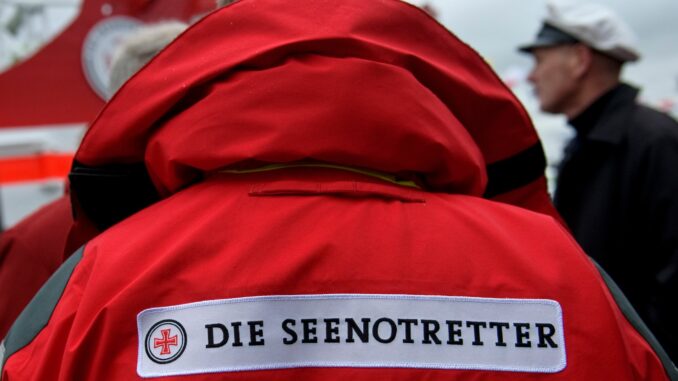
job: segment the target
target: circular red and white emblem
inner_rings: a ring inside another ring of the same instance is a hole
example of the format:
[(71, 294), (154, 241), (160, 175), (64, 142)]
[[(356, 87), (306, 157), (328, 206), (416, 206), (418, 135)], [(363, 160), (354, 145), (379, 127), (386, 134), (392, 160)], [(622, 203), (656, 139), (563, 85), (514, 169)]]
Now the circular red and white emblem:
[(179, 358), (185, 350), (187, 342), (187, 336), (184, 327), (177, 321), (168, 319), (160, 321), (153, 325), (146, 336), (145, 343), (145, 347), (146, 353), (151, 360), (159, 364), (164, 364), (172, 362)]

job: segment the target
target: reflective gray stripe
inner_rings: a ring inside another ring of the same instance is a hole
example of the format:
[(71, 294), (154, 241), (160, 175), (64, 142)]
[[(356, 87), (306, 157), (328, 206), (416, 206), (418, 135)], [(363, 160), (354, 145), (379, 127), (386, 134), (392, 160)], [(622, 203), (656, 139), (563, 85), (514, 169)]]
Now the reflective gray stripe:
[(5, 353), (5, 344), (4, 339), (1, 343), (0, 341), (0, 378), (2, 374), (3, 365), (4, 363)]
[(57, 304), (61, 297), (74, 269), (81, 259), (84, 250), (84, 246), (79, 249), (52, 275), (22, 312), (12, 326), (4, 340), (5, 354), (0, 360), (0, 369), (2, 369), (7, 358), (29, 344), (47, 324)]
[(671, 381), (678, 381), (678, 370), (669, 357), (661, 345), (632, 306), (621, 290), (614, 281), (596, 261), (591, 259), (597, 268), (622, 312), (631, 324), (645, 339), (655, 352), (661, 361), (668, 376)]

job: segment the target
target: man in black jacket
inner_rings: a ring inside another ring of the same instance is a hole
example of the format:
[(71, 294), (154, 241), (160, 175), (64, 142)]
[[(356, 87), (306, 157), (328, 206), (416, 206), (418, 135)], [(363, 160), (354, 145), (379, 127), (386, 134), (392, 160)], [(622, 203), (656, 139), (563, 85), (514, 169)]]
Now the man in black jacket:
[(678, 357), (678, 123), (667, 115), (636, 103), (638, 90), (620, 81), (621, 68), (625, 63), (639, 59), (632, 32), (611, 10), (595, 5), (550, 5), (547, 16), (534, 42), (519, 49), (533, 55), (537, 63), (528, 78), (534, 86), (543, 111), (565, 115), (577, 134), (567, 146), (560, 168), (554, 200), (556, 206), (581, 246), (613, 277), (674, 360)]

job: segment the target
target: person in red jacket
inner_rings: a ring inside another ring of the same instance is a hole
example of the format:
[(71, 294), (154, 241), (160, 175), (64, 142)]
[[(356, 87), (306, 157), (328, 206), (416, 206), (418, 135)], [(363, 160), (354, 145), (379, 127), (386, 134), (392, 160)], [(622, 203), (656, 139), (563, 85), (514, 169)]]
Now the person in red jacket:
[(459, 380), (676, 380), (676, 369), (650, 334), (551, 213), (543, 181), (543, 152), (526, 112), (479, 55), (416, 7), (397, 1), (242, 0), (223, 8), (192, 26), (126, 84), (92, 125), (77, 154), (70, 178), (80, 215), (109, 228), (70, 258), (24, 311), (2, 345), (2, 380), (129, 380), (166, 377), (175, 380), (325, 380), (424, 379)]
[(99, 233), (84, 221), (74, 225), (71, 206), (68, 196), (62, 196), (33, 213), (0, 235), (0, 312), (0, 337), (4, 338), (13, 322), (44, 283), (76, 249)]

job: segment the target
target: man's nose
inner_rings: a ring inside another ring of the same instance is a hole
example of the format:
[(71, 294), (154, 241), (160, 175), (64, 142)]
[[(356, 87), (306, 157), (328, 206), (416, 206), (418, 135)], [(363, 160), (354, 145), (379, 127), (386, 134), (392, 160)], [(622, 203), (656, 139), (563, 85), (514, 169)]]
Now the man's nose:
[(528, 82), (532, 83), (533, 85), (536, 81), (536, 68), (537, 70), (536, 64), (530, 71), (527, 77)]

